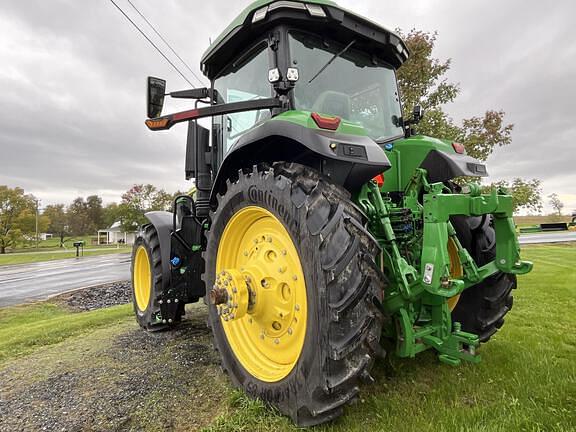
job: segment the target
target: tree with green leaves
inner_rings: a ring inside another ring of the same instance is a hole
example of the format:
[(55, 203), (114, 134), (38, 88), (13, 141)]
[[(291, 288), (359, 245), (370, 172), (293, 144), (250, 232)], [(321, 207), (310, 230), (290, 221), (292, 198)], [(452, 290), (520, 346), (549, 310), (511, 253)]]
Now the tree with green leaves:
[(86, 198), (86, 205), (88, 217), (92, 225), (97, 230), (105, 227), (104, 220), (104, 213), (102, 201), (102, 198), (96, 195), (91, 195)]
[(409, 112), (414, 106), (419, 105), (425, 109), (426, 114), (418, 126), (419, 133), (458, 141), (465, 145), (468, 154), (480, 160), (486, 160), (496, 147), (510, 144), (513, 125), (505, 123), (504, 118), (505, 113), (501, 110), (490, 110), (482, 115), (463, 120), (461, 125), (456, 125), (444, 110), (444, 106), (454, 101), (460, 92), (458, 84), (448, 82), (445, 76), (451, 65), (451, 59), (441, 61), (433, 57), (433, 51), (437, 37), (437, 33), (429, 33), (417, 30), (413, 30), (404, 37), (412, 57), (398, 70), (398, 79), (405, 111), (404, 116), (409, 117)]
[(31, 195), (26, 195), (23, 189), (19, 188), (10, 188), (4, 185), (0, 185), (0, 253), (5, 255), (7, 248), (15, 247), (19, 242), (25, 241), (26, 237), (35, 234), (35, 223), (32, 229), (29, 222), (31, 215), (35, 216), (36, 208), (36, 199)]
[[(512, 141), (513, 125), (506, 122), (504, 110), (488, 110), (484, 114), (465, 119), (457, 125), (444, 110), (445, 105), (453, 102), (460, 92), (458, 84), (449, 82), (445, 75), (450, 69), (451, 59), (441, 61), (432, 55), (438, 34), (414, 30), (403, 36), (411, 53), (411, 58), (398, 70), (398, 79), (404, 107), (404, 117), (409, 119), (411, 110), (417, 105), (423, 106), (426, 113), (418, 126), (418, 132), (427, 135), (457, 141), (464, 145), (469, 155), (483, 161), (498, 147), (509, 145)], [(517, 193), (514, 198), (516, 209), (541, 210), (541, 197), (540, 182), (535, 179), (529, 180), (515, 179), (507, 184), (512, 194)], [(502, 186), (502, 181), (493, 186)]]
[(146, 223), (145, 213), (151, 211), (167, 211), (171, 210), (173, 196), (162, 189), (158, 189), (154, 186), (150, 184), (138, 184), (132, 186), (122, 197), (122, 201), (118, 209), (118, 216), (121, 222), (122, 229), (126, 231), (133, 231), (139, 226)]
[(88, 211), (88, 205), (84, 198), (78, 197), (68, 206), (67, 211), (68, 227), (69, 225), (70, 234), (74, 236), (79, 236), (94, 233), (96, 229), (90, 218)]
[(111, 203), (106, 205), (103, 209), (103, 217), (102, 219), (104, 227), (109, 227), (118, 221), (121, 221), (120, 206), (116, 203)]
[(60, 241), (59, 247), (64, 247), (65, 238), (69, 233), (68, 218), (64, 204), (56, 204), (52, 205), (47, 205), (42, 214), (50, 220), (47, 230), (47, 232), (52, 234), (58, 237)]
[(540, 213), (542, 209), (542, 203), (541, 196), (542, 192), (541, 187), (541, 181), (537, 179), (528, 180), (524, 180), (520, 178), (514, 178), (511, 182), (505, 181), (501, 181), (482, 187), (484, 193), (489, 193), (491, 188), (494, 187), (504, 189), (512, 195), (513, 201), (514, 213), (523, 210)]

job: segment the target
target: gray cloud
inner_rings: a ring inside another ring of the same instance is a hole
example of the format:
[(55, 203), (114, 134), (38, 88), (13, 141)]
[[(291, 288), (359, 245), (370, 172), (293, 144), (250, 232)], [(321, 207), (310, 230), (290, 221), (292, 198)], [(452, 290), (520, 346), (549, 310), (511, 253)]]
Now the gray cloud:
[[(98, 193), (108, 201), (116, 200), (133, 183), (150, 182), (172, 191), (188, 187), (183, 178), (185, 128), (181, 126), (169, 132), (151, 133), (144, 126), (144, 77), (150, 75), (167, 77), (171, 89), (185, 88), (186, 84), (124, 19), (109, 1), (34, 0), (26, 1), (4, 0), (0, 14), (0, 111), (0, 184), (18, 185), (35, 194), (45, 203), (70, 200), (80, 194)], [(435, 30), (439, 32), (436, 55), (454, 60), (448, 78), (461, 84), (462, 94), (447, 110), (457, 120), (494, 108), (506, 110), (509, 121), (515, 124), (513, 145), (498, 150), (488, 161), (493, 178), (536, 177), (543, 179), (546, 193), (559, 192), (570, 207), (576, 207), (573, 140), (576, 132), (572, 110), (576, 87), (572, 82), (576, 74), (576, 40), (571, 21), (576, 12), (576, 5), (569, 0), (544, 3), (520, 1), (433, 1), (389, 2), (344, 0), (341, 4), (391, 28)], [(208, 2), (176, 0), (157, 3), (133, 0), (197, 72), (200, 57), (208, 44), (249, 2), (215, 0)], [(125, 0), (118, 0), (119, 4), (136, 19), (136, 15)]]

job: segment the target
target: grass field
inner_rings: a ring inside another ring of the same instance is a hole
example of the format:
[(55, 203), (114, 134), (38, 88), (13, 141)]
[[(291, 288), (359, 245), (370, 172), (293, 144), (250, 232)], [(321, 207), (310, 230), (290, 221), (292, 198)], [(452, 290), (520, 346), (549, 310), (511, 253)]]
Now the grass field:
[(72, 337), (92, 331), (100, 327), (114, 325), (121, 321), (132, 317), (132, 309), (130, 305), (125, 305), (81, 313), (71, 313), (56, 305), (44, 302), (34, 304), (4, 308), (0, 308), (0, 364), (6, 360), (24, 355), (44, 346), (55, 344)]
[[(313, 429), (322, 431), (576, 431), (576, 268), (576, 245), (525, 246), (523, 256), (535, 262), (534, 272), (520, 278), (513, 311), (506, 317), (506, 326), (481, 350), (483, 359), (480, 365), (465, 364), (455, 367), (440, 364), (431, 351), (412, 359), (402, 360), (391, 357), (378, 362), (373, 372), (376, 383), (363, 387), (360, 401), (346, 409), (345, 415), (333, 423)], [(89, 347), (94, 329), (134, 328), (129, 305), (90, 312), (72, 314), (47, 302), (34, 305), (0, 309), (0, 364), (20, 357), (19, 364), (39, 350), (53, 347), (65, 359), (68, 347), (82, 336), (83, 344)], [(296, 429), (289, 421), (258, 401), (251, 400), (229, 387), (227, 400), (217, 406), (218, 417), (202, 413), (209, 423), (204, 430), (209, 432), (226, 431), (291, 431)], [(171, 416), (194, 416), (197, 401), (178, 400), (178, 409), (167, 413), (165, 404), (149, 402), (146, 395), (146, 418), (155, 419)], [(202, 388), (203, 400), (222, 398), (222, 386), (218, 377), (205, 376), (203, 381), (215, 383), (213, 387)], [(143, 430), (158, 430), (158, 421)], [(197, 307), (193, 314), (205, 314), (204, 308)], [(176, 422), (172, 430), (191, 430), (178, 427)], [(171, 353), (175, 360), (183, 354)], [(183, 349), (190, 349), (190, 344), (183, 344)]]
[[(41, 251), (37, 252), (33, 251), (26, 253), (8, 254), (0, 255), (0, 266), (5, 265), (10, 265), (49, 261), (76, 257), (75, 250), (61, 253), (57, 251), (51, 252)], [(83, 256), (91, 256), (107, 254), (122, 253), (126, 253), (131, 251), (131, 248), (123, 247), (121, 248), (111, 247), (90, 251), (85, 251)]]
[(547, 223), (564, 222), (568, 223), (573, 219), (569, 216), (545, 215), (547, 216), (514, 216), (514, 221), (516, 225), (520, 227), (538, 225), (543, 223)]

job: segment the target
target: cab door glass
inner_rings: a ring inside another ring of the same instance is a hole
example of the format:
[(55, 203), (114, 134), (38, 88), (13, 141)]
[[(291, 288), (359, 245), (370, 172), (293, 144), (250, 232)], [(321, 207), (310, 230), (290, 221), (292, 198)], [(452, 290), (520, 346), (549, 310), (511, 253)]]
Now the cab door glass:
[[(268, 81), (269, 58), (268, 54), (267, 43), (263, 42), (256, 46), (225, 69), (223, 74), (215, 80), (214, 85), (220, 97), (219, 103), (228, 103), (262, 99), (271, 97), (271, 87)], [(263, 110), (251, 111), (224, 115), (222, 123), (223, 128), (224, 153), (226, 153), (235, 141), (245, 132), (264, 120), (270, 118), (270, 112), (267, 108)]]

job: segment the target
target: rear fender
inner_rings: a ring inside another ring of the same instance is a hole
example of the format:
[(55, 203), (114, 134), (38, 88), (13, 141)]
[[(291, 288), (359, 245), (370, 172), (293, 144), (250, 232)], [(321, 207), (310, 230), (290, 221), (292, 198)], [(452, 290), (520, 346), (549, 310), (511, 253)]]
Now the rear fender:
[(390, 162), (384, 151), (377, 143), (367, 136), (347, 134), (331, 131), (310, 128), (290, 121), (274, 119), (261, 124), (246, 133), (236, 141), (224, 159), (215, 178), (212, 194), (212, 203), (216, 198), (216, 193), (223, 191), (227, 179), (236, 175), (238, 170), (261, 163), (272, 163), (277, 161), (296, 162), (308, 166), (321, 172), (333, 181), (351, 191), (357, 190), (365, 183), (378, 174), (390, 168)]
[(173, 213), (164, 211), (153, 211), (145, 214), (145, 216), (152, 225), (153, 225), (157, 232), (160, 244), (162, 271), (162, 282), (164, 293), (169, 286), (171, 278), (170, 260), (171, 242), (171, 235), (173, 227)]
[(462, 176), (477, 177), (484, 177), (488, 176), (486, 167), (483, 163), (472, 157), (464, 154), (450, 153), (437, 149), (433, 149), (427, 155), (420, 167), (426, 169), (428, 176), (428, 181), (432, 183), (440, 182), (444, 182), (451, 179)]

